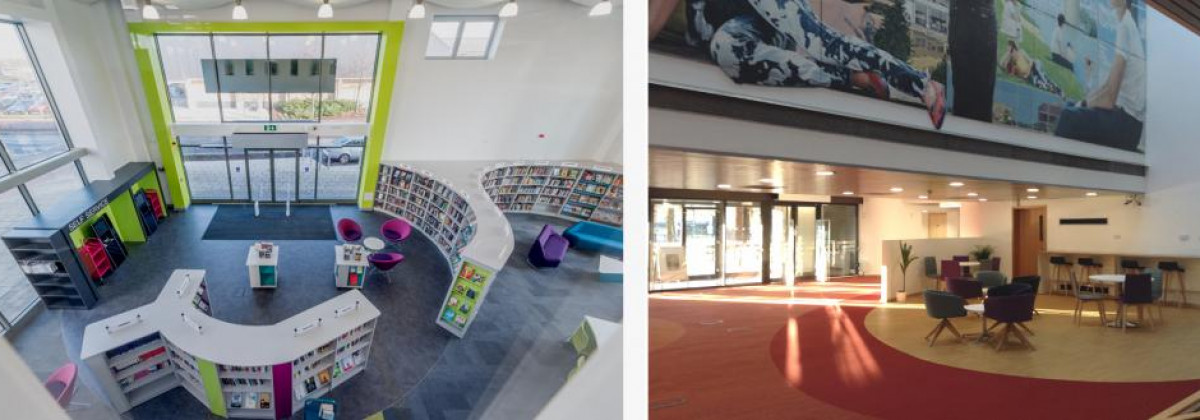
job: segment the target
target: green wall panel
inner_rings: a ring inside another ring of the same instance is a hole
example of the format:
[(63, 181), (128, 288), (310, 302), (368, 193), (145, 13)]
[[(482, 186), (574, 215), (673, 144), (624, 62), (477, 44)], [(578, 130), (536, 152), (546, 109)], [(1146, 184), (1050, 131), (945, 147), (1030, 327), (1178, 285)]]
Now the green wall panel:
[(203, 383), (211, 413), (227, 418), (227, 411), (216, 367), (212, 362), (198, 358), (196, 359), (198, 369)]
[(113, 211), (110, 218), (113, 222), (120, 236), (124, 242), (145, 242), (146, 238), (130, 193), (126, 192), (120, 195), (107, 206)]

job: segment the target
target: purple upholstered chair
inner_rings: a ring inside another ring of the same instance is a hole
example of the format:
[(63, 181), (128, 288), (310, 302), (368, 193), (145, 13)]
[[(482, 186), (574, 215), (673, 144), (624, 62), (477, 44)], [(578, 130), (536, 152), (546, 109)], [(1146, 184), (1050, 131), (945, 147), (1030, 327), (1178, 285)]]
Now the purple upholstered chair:
[(411, 235), (412, 227), (408, 221), (401, 219), (393, 219), (384, 223), (380, 229), (380, 233), (384, 238), (386, 240), (394, 245), (398, 245), (402, 241), (406, 239)]
[(963, 277), (963, 271), (958, 261), (947, 260), (943, 260), (940, 262), (941, 266), (941, 279), (945, 281), (951, 278)]
[(995, 296), (987, 298), (984, 302), (984, 316), (997, 322), (989, 330), (1003, 324), (1004, 328), (996, 338), (996, 351), (1002, 350), (1007, 343), (1010, 334), (1014, 334), (1020, 342), (1031, 350), (1035, 349), (1025, 336), (1021, 330), (1032, 333), (1023, 323), (1032, 320), (1033, 314), (1035, 295), (1030, 293), (1005, 296)]
[(404, 261), (405, 258), (403, 254), (390, 252), (384, 253), (373, 253), (368, 256), (368, 261), (375, 272), (376, 271), (383, 272), (390, 284), (390, 277), (387, 276), (387, 272), (394, 268), (395, 266)]
[(981, 283), (970, 278), (964, 277), (952, 277), (947, 279), (947, 291), (967, 300), (985, 297), (984, 296)]
[(994, 271), (1000, 271), (1001, 260), (1000, 257), (993, 257), (991, 260), (991, 270)]
[(553, 268), (559, 266), (566, 254), (569, 244), (568, 240), (560, 235), (549, 225), (544, 225), (542, 230), (532, 245), (529, 251), (527, 260), (529, 264), (536, 268)]
[(355, 220), (344, 218), (337, 221), (337, 228), (339, 235), (344, 242), (354, 242), (362, 239), (363, 231), (360, 225)]
[(968, 262), (969, 260), (969, 256), (965, 255), (954, 255), (953, 257), (952, 255), (952, 260), (958, 262)]
[[(1120, 302), (1118, 321), (1122, 323), (1122, 330), (1125, 331), (1128, 324), (1126, 321), (1126, 311), (1129, 306), (1137, 306), (1139, 309), (1139, 322), (1143, 321), (1142, 314), (1142, 307), (1146, 305), (1153, 305), (1155, 302), (1155, 298), (1153, 282), (1151, 274), (1127, 274)], [(1150, 324), (1154, 328), (1153, 316), (1149, 316)]]

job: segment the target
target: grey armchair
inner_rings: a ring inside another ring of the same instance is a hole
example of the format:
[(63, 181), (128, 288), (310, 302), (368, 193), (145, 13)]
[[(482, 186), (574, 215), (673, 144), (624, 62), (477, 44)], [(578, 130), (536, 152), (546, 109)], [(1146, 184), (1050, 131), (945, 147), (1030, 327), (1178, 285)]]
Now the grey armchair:
[(925, 338), (931, 347), (935, 342), (943, 330), (948, 329), (957, 338), (961, 340), (962, 336), (948, 319), (953, 318), (957, 318), (964, 317), (968, 314), (964, 307), (966, 301), (961, 297), (949, 292), (938, 291), (934, 290), (924, 290), (924, 301), (927, 314), (932, 318), (941, 320), (937, 325)]
[(984, 288), (989, 288), (1003, 285), (1007, 283), (1007, 279), (1000, 271), (984, 270), (985, 271), (980, 271), (975, 275), (975, 279), (981, 283)]

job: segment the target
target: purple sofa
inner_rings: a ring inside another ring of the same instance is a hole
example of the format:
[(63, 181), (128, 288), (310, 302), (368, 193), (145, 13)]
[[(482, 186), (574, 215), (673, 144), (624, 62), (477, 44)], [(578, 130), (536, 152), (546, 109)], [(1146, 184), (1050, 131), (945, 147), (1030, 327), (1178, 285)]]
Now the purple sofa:
[(528, 254), (527, 261), (533, 266), (539, 268), (553, 268), (558, 266), (562, 261), (566, 254), (569, 244), (567, 240), (556, 232), (550, 225), (545, 225), (530, 249)]

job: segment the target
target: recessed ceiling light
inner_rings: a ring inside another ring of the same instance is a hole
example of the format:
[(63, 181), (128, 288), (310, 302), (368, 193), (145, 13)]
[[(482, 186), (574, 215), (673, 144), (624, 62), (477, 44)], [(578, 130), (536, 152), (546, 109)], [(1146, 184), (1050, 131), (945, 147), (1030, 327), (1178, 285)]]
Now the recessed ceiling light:
[(929, 196), (927, 195), (921, 194), (923, 195), (918, 195), (918, 197), (916, 198), (924, 200), (929, 198)]
[(989, 200), (986, 198), (979, 198), (978, 201), (982, 202), (986, 202)]
[(1087, 191), (1086, 196), (1090, 197), (1094, 197), (1098, 196), (1098, 193), (1094, 192), (1088, 192)]
[(1034, 200), (1032, 199), (1037, 199), (1038, 197), (1034, 195), (1031, 195), (1027, 196), (1027, 199)]
[(759, 180), (760, 183), (767, 184), (773, 184), (777, 182), (774, 179), (770, 178), (763, 178)]
[(894, 187), (890, 188), (890, 191), (896, 193), (903, 192), (904, 190), (903, 188), (899, 187)]
[(722, 189), (730, 189), (732, 185), (728, 184), (719, 184), (718, 183), (717, 188)]
[(852, 191), (844, 191), (843, 190), (842, 195), (852, 195), (855, 193)]
[(928, 210), (921, 210), (921, 213), (928, 213)]
[(965, 185), (963, 182), (954, 181), (956, 182), (951, 182), (950, 181), (949, 186), (954, 187), (961, 187)]
[(831, 176), (836, 175), (834, 171), (825, 170), (821, 170), (816, 172), (816, 175), (821, 176)]
[(1030, 193), (1035, 193), (1040, 192), (1040, 189), (1038, 188), (1027, 188), (1026, 191)]
[(978, 193), (974, 192), (970, 192), (966, 195), (969, 197), (977, 197), (978, 195)]

